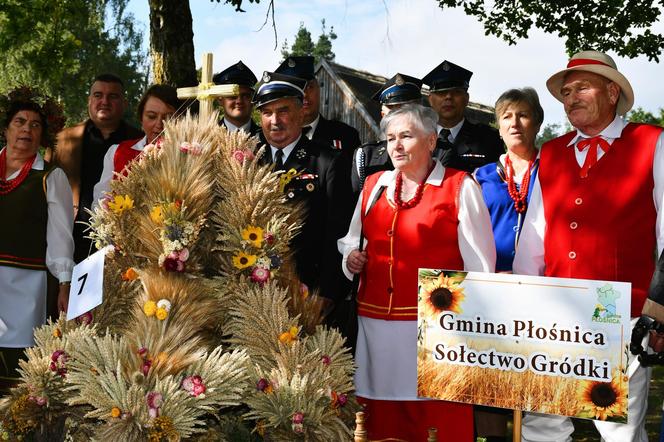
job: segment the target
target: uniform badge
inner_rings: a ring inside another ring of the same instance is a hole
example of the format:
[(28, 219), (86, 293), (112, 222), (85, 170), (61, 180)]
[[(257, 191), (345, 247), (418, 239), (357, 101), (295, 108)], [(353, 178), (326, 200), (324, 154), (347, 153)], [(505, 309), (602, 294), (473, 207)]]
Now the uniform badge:
[(306, 190), (309, 192), (313, 192), (315, 189), (315, 185), (312, 183), (308, 183), (306, 186)]
[(288, 64), (288, 66), (292, 68), (296, 66), (296, 64), (294, 60), (293, 59), (289, 59)]
[(270, 81), (271, 79), (271, 78), (268, 72), (264, 72), (263, 77), (263, 82), (266, 83)]
[(445, 71), (449, 71), (450, 69), (450, 65), (446, 62), (444, 62), (442, 66), (442, 69)]
[(296, 153), (295, 155), (297, 159), (302, 160), (302, 159), (306, 158), (307, 154), (305, 150), (303, 149), (299, 149)]
[(395, 84), (399, 86), (402, 86), (405, 82), (401, 75), (397, 74), (395, 81)]
[(341, 140), (335, 140), (337, 139), (333, 140), (332, 139), (332, 144), (334, 149), (337, 150), (341, 150), (342, 148), (342, 144)]

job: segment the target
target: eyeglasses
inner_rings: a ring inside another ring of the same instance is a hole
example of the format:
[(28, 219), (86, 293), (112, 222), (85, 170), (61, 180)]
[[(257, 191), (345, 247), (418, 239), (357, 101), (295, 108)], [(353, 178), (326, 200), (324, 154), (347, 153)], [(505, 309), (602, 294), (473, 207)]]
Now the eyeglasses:
[(22, 128), (26, 123), (28, 124), (30, 129), (41, 129), (42, 127), (42, 123), (38, 121), (34, 120), (30, 121), (24, 118), (20, 117), (15, 117), (11, 122), (12, 125), (17, 128)]

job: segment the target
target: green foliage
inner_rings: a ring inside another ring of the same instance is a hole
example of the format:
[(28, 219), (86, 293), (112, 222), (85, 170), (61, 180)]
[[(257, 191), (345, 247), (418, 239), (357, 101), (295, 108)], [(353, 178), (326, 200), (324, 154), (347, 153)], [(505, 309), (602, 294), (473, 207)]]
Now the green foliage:
[(664, 46), (664, 35), (652, 32), (650, 27), (660, 19), (662, 2), (658, 3), (648, 0), (565, 1), (498, 0), (491, 2), (484, 0), (437, 0), (440, 7), (462, 7), (467, 15), (476, 17), (484, 26), (486, 35), (492, 34), (503, 39), (510, 44), (515, 44), (518, 39), (527, 38), (533, 26), (547, 33), (553, 34), (565, 39), (566, 49), (569, 55), (585, 49), (594, 49), (602, 51), (615, 51), (618, 55), (633, 58), (642, 54), (657, 62)]
[(98, 73), (113, 72), (124, 80), (129, 103), (137, 101), (145, 86), (146, 55), (143, 51), (141, 30), (137, 30), (133, 15), (124, 13), (128, 0), (33, 0), (26, 2), (19, 0), (4, 0), (0, 6), (0, 56), (3, 61), (0, 65), (0, 91), (5, 91), (21, 84), (36, 86), (61, 101), (70, 124), (87, 117), (86, 96), (91, 81)]
[(659, 115), (655, 115), (639, 107), (629, 112), (626, 117), (627, 120), (632, 122), (645, 123), (662, 126), (664, 126), (664, 108), (659, 108)]
[(548, 124), (543, 127), (537, 137), (535, 144), (539, 149), (546, 142), (558, 137), (568, 132), (572, 129), (569, 123), (563, 125), (559, 123), (551, 123), (553, 124)]
[(288, 50), (288, 41), (285, 39), (281, 52), (284, 60), (289, 56), (313, 56), (316, 64), (322, 59), (330, 61), (334, 61), (335, 55), (332, 49), (332, 40), (336, 40), (337, 36), (332, 26), (329, 32), (326, 32), (325, 18), (321, 20), (322, 30), (315, 45), (313, 42), (311, 34), (305, 27), (303, 22), (301, 22), (293, 44)]

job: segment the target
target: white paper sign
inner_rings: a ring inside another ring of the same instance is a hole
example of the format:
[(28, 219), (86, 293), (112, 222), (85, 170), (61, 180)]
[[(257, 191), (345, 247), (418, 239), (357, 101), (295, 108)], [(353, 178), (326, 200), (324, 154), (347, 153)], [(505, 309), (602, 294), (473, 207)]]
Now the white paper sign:
[(107, 246), (88, 257), (73, 268), (67, 315), (67, 320), (73, 319), (91, 310), (102, 303), (103, 297), (103, 276), (105, 255), (113, 246)]

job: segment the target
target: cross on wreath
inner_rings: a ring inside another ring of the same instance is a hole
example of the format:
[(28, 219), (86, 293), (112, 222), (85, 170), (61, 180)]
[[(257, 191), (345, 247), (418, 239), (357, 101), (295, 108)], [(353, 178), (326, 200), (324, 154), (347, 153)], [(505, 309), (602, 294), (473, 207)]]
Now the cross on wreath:
[(239, 95), (239, 84), (214, 85), (212, 81), (212, 76), (213, 68), (212, 66), (213, 56), (210, 52), (203, 55), (201, 82), (198, 86), (191, 87), (177, 88), (177, 97), (181, 99), (188, 98), (195, 98), (200, 102), (199, 113), (199, 119), (203, 120), (209, 117), (212, 113), (214, 100), (218, 97), (229, 97)]

